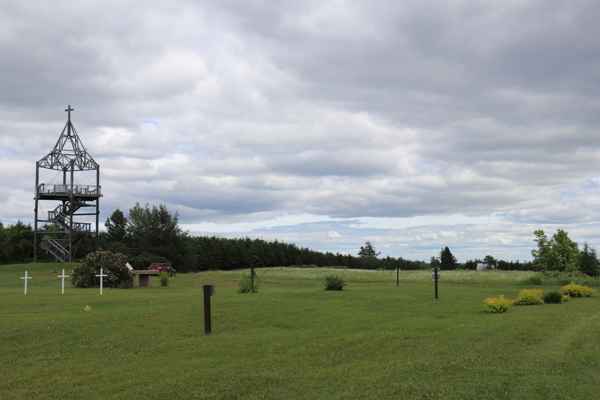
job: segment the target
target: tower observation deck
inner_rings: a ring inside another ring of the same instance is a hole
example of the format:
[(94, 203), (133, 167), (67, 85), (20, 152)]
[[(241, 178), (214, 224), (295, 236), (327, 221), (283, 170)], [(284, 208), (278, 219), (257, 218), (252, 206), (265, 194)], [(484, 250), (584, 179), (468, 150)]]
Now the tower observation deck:
[[(71, 121), (71, 111), (75, 111), (70, 106), (64, 111), (68, 112), (68, 120), (56, 144), (51, 152), (36, 163), (34, 238), (34, 262), (36, 262), (38, 254), (40, 248), (45, 250), (62, 262), (72, 262), (77, 245), (84, 236), (94, 234), (97, 248), (99, 220), (99, 201), (102, 196), (100, 182), (100, 167), (87, 152), (80, 139)], [(40, 169), (58, 171), (50, 182), (40, 182)], [(48, 211), (41, 213), (39, 211), (42, 204), (49, 204)], [(83, 184), (79, 182), (83, 177), (88, 181)], [(95, 218), (95, 224), (89, 222)], [(91, 173), (93, 181), (89, 178)]]

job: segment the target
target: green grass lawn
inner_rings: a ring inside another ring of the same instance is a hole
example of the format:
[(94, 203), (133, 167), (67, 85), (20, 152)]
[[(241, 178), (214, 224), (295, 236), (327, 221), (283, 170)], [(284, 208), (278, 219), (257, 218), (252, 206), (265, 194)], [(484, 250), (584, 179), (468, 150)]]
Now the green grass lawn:
[[(600, 356), (600, 295), (556, 305), (511, 307), (507, 313), (498, 315), (485, 312), (483, 299), (502, 295), (513, 299), (524, 286), (517, 284), (529, 273), (492, 271), (443, 273), (438, 301), (430, 284), (431, 271), (401, 272), (401, 284), (397, 288), (395, 271), (364, 271), (290, 268), (258, 270), (261, 286), (257, 294), (236, 294), (240, 271), (179, 274), (162, 288), (155, 276), (152, 288), (112, 289), (77, 289), (66, 283), (65, 294), (60, 295), (60, 269), (72, 267), (65, 264), (0, 265), (0, 399), (390, 399), (599, 399), (598, 383)], [(212, 297), (213, 335), (204, 335), (202, 284), (217, 284), (216, 297)], [(343, 276), (348, 285), (343, 292), (324, 292), (324, 276), (333, 273)], [(26, 269), (31, 277), (28, 296), (23, 295), (23, 274)], [(93, 307), (91, 312), (84, 312), (85, 305)]]

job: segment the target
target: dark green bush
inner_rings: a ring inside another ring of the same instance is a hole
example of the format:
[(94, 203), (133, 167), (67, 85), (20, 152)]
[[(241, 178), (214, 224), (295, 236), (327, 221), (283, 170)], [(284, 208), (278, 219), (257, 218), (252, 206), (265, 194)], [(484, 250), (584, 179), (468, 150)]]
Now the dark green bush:
[(168, 286), (169, 276), (167, 272), (166, 271), (162, 271), (159, 275), (159, 278), (161, 286)]
[(534, 275), (536, 276), (532, 276), (523, 280), (523, 284), (528, 285), (541, 285), (543, 284), (542, 277), (539, 275)]
[(144, 270), (148, 269), (149, 265), (153, 263), (163, 263), (172, 264), (169, 260), (164, 257), (146, 252), (144, 252), (136, 257), (130, 257), (129, 260), (130, 265), (136, 270)]
[(335, 290), (339, 291), (343, 290), (344, 286), (346, 286), (346, 284), (344, 283), (342, 278), (336, 275), (333, 275), (329, 276), (325, 276), (325, 290)]
[(237, 293), (257, 293), (259, 286), (259, 282), (256, 276), (252, 281), (251, 274), (243, 274), (238, 284)]
[(553, 304), (560, 304), (562, 301), (562, 294), (558, 291), (551, 291), (544, 294), (544, 303)]

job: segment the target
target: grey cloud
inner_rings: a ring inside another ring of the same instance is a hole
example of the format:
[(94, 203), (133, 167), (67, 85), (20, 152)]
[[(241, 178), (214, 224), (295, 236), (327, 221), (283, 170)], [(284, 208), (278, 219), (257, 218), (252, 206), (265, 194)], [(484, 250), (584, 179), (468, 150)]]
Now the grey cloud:
[[(51, 150), (65, 122), (64, 107), (74, 105), (74, 122), (84, 144), (102, 167), (105, 210), (130, 208), (136, 202), (165, 203), (181, 212), (182, 222), (258, 220), (285, 212), (347, 218), (499, 213), (517, 229), (532, 223), (590, 224), (597, 220), (600, 193), (591, 178), (599, 175), (598, 64), (600, 58), (597, 22), (600, 9), (594, 2), (554, 3), (531, 1), (504, 3), (350, 1), (346, 2), (188, 2), (69, 3), (60, 1), (46, 4), (7, 1), (0, 6), (0, 50), (4, 56), (0, 71), (0, 174), (0, 218), (30, 219), (34, 163)], [(500, 233), (488, 232), (482, 237), (467, 232), (454, 238), (437, 235), (459, 246), (459, 238), (479, 247), (478, 240), (499, 240)], [(337, 231), (347, 243), (360, 244), (360, 232), (329, 225), (313, 237)], [(405, 245), (428, 231), (407, 230)]]

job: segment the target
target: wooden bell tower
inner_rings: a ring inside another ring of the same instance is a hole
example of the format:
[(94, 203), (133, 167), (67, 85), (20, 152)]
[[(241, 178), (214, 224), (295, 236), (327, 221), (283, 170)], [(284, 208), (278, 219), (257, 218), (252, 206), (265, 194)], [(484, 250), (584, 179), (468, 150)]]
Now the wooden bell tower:
[[(99, 220), (99, 200), (102, 196), (100, 182), (100, 167), (87, 152), (80, 139), (71, 121), (71, 111), (75, 111), (70, 106), (64, 111), (68, 112), (68, 120), (53, 150), (47, 155), (36, 163), (34, 242), (34, 262), (37, 262), (38, 246), (46, 250), (62, 262), (72, 262), (76, 244), (86, 235), (95, 234), (97, 247)], [(58, 171), (55, 176), (59, 180), (46, 183), (40, 183), (40, 169), (54, 170)], [(38, 211), (41, 204), (49, 204), (47, 215), (40, 215)], [(95, 182), (91, 181), (85, 171), (95, 171)], [(82, 222), (95, 216), (95, 228), (92, 230), (92, 222)], [(85, 177), (89, 184), (81, 184), (78, 178)], [(50, 229), (39, 230), (48, 224)]]

